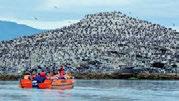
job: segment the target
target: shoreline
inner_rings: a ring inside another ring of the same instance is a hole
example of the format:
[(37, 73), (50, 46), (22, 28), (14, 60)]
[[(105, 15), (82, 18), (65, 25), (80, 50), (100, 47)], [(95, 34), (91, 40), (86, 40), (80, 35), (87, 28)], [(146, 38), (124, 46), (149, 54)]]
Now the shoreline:
[[(90, 72), (92, 73), (73, 73), (73, 74), (76, 80), (77, 79), (83, 79), (87, 80), (98, 79), (96, 80), (101, 79), (105, 79), (105, 80), (109, 79), (113, 79), (116, 80), (114, 79), (130, 80), (179, 80), (179, 75), (176, 76), (175, 74), (153, 74), (141, 73), (137, 74), (123, 73), (96, 73), (92, 72), (94, 73)], [(23, 76), (19, 75), (10, 75), (4, 74), (6, 75), (0, 74), (0, 81), (11, 81), (18, 80)]]
[(5, 75), (1, 74), (0, 75), (0, 81), (12, 81), (19, 80), (21, 77), (21, 75), (13, 75), (3, 74)]
[(133, 80), (179, 80), (179, 75), (175, 76), (177, 75), (165, 74), (147, 74), (143, 73), (139, 74), (119, 73), (79, 73), (75, 75), (74, 76), (78, 79), (90, 79), (88, 80), (93, 79), (118, 79)]

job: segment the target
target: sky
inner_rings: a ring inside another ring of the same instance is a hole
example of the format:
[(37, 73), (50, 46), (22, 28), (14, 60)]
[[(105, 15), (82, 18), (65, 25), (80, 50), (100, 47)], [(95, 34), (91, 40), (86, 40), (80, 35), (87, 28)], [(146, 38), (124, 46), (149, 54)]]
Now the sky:
[(81, 19), (87, 14), (91, 14), (99, 12), (116, 11), (120, 11), (129, 16), (136, 17), (140, 19), (151, 21), (151, 22), (163, 25), (163, 26), (170, 27), (178, 31), (179, 31), (179, 0), (0, 0), (0, 20), (11, 21), (16, 22), (20, 24), (25, 24), (32, 27), (42, 29), (54, 29), (77, 22)]

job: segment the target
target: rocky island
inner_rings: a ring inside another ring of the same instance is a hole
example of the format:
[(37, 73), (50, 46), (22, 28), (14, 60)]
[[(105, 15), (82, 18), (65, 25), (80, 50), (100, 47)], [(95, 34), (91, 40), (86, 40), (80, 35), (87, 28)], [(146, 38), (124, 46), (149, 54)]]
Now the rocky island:
[(92, 14), (87, 15), (77, 23), (57, 29), (43, 32), (30, 36), (25, 36), (11, 40), (7, 41), (0, 41), (0, 69), (1, 79), (17, 79), (21, 73), (21, 72), (30, 68), (35, 68), (38, 66), (53, 68), (58, 68), (61, 64), (65, 65), (67, 70), (73, 72), (76, 78), (87, 79), (101, 79), (99, 78), (110, 79), (130, 79), (136, 78), (143, 79), (178, 79), (177, 73), (178, 71), (177, 67), (179, 66), (179, 33), (174, 30), (165, 27), (158, 24), (154, 24), (150, 22), (130, 17), (120, 12), (104, 12), (100, 13)]

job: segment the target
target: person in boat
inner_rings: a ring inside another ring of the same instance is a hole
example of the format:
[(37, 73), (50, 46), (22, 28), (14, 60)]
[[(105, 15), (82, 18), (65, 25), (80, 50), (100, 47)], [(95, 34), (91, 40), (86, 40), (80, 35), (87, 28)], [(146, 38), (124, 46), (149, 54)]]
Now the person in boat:
[(53, 76), (52, 74), (50, 78), (52, 80), (65, 79), (65, 73), (63, 72), (63, 68), (60, 68), (57, 72), (53, 72)]
[(38, 73), (38, 75), (36, 75), (36, 77), (32, 80), (35, 81), (38, 83), (43, 83), (45, 81), (46, 77), (47, 76), (42, 73)]
[(65, 79), (65, 71), (63, 66), (62, 65), (58, 72), (59, 78), (60, 79)]
[(38, 87), (38, 84), (43, 82), (43, 78), (39, 75), (41, 74), (39, 72), (34, 78), (32, 82), (33, 87)]
[(23, 77), (23, 79), (30, 80), (32, 80), (31, 74), (28, 72), (26, 72)]
[(50, 73), (50, 68), (48, 67), (46, 67), (45, 70), (47, 73)]
[(52, 80), (53, 80), (54, 73), (52, 71), (48, 73), (47, 74), (47, 79)]
[(73, 77), (71, 73), (69, 72), (67, 72), (65, 76), (66, 79), (73, 79)]
[(39, 66), (37, 68), (37, 73), (38, 73), (42, 72), (42, 68), (43, 67)]
[(34, 70), (32, 73), (32, 79), (34, 79), (37, 75), (37, 74)]
[(46, 74), (46, 73), (43, 69), (40, 73), (40, 76), (45, 79), (47, 79)]
[(50, 78), (52, 80), (56, 80), (60, 79), (60, 74), (55, 72), (51, 72), (50, 74), (52, 74), (47, 78)]

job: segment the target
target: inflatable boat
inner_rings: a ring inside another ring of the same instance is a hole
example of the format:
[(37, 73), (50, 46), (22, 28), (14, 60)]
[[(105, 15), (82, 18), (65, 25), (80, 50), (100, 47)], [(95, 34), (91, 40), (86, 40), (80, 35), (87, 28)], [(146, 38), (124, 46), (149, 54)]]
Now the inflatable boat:
[(20, 82), (20, 87), (23, 88), (32, 88), (47, 89), (72, 89), (74, 85), (74, 79), (66, 79), (52, 80), (54, 81), (50, 80), (46, 80), (42, 83), (39, 83), (35, 86), (34, 87), (33, 81), (26, 79), (21, 79)]

